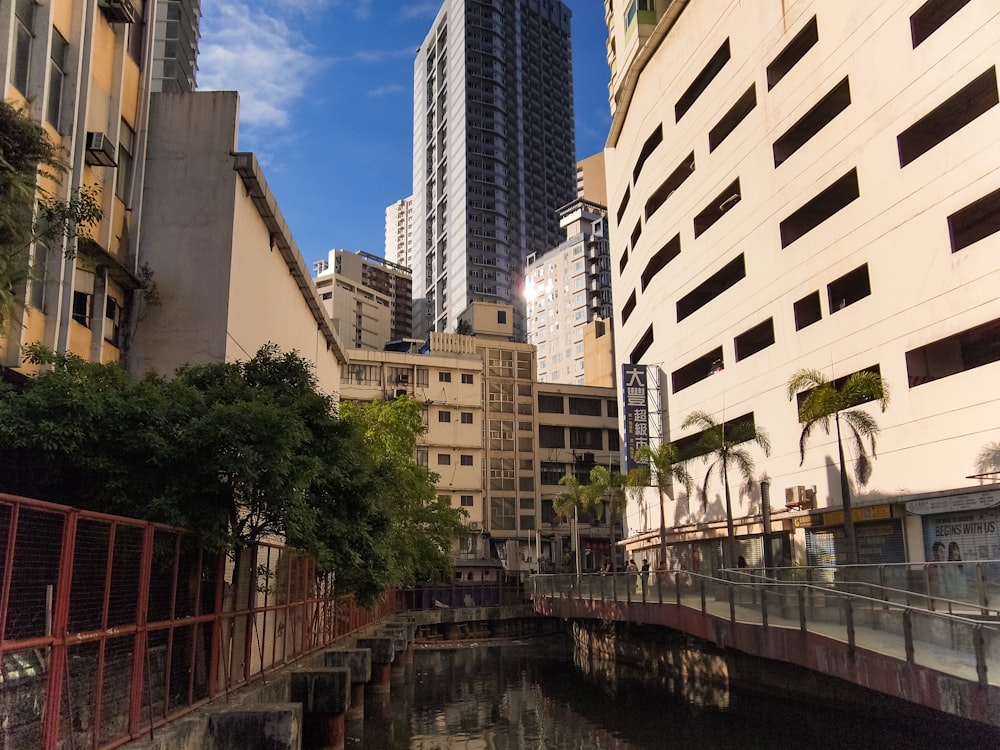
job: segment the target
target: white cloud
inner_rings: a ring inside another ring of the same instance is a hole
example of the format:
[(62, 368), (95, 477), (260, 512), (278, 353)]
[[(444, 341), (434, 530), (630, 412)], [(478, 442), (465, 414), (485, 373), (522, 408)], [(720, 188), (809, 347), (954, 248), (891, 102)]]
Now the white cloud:
[[(217, 90), (238, 90), (241, 101), (241, 120), (247, 127), (282, 128), (288, 125), (291, 105), (304, 94), (310, 78), (326, 63), (301, 34), (294, 30), (280, 17), (243, 2), (207, 3), (199, 49), (198, 89)], [(324, 4), (324, 0), (281, 0), (282, 8), (300, 12), (318, 9)]]
[(370, 98), (379, 98), (409, 91), (408, 87), (398, 84), (388, 84), (390, 85), (381, 86), (368, 91), (366, 95)]

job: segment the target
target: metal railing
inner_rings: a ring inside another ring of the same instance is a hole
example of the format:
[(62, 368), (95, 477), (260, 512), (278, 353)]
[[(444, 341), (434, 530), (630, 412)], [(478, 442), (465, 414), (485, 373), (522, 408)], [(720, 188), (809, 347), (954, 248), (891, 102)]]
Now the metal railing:
[(212, 699), (328, 645), (343, 636), (389, 614), (395, 606), (391, 595), (381, 608), (358, 608), (350, 597), (335, 596), (332, 576), (318, 573), (314, 559), (281, 545), (260, 543), (229, 557), (202, 548), (192, 534), (176, 528), (0, 494), (0, 715), (0, 748), (111, 748), (138, 737)]
[[(932, 608), (894, 601), (886, 592), (915, 593), (886, 587), (877, 588), (879, 595), (871, 596), (849, 590), (862, 581), (845, 580), (816, 583), (782, 580), (745, 569), (724, 571), (725, 579), (677, 571), (640, 576), (635, 574), (539, 575), (530, 577), (527, 588), (532, 596), (625, 604), (621, 617), (629, 619), (629, 605), (685, 607), (737, 623), (763, 627), (797, 629), (841, 641), (850, 649), (862, 648), (935, 669), (984, 685), (1000, 683), (1000, 625), (978, 608), (970, 606), (968, 615), (949, 613)], [(922, 596), (938, 604), (941, 598)]]

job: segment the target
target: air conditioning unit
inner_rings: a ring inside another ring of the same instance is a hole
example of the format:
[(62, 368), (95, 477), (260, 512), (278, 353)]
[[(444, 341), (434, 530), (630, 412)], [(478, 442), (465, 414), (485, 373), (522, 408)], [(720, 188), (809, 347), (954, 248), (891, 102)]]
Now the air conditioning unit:
[(482, 528), (482, 523), (474, 521), (469, 523), (468, 527), (470, 532), (479, 532)]
[(118, 23), (131, 24), (135, 22), (137, 15), (136, 9), (130, 0), (100, 0), (99, 4), (103, 13), (110, 23)]
[(116, 167), (117, 163), (115, 157), (115, 147), (108, 136), (104, 133), (100, 132), (87, 132), (86, 137), (86, 147), (85, 162), (90, 166)]
[(816, 491), (815, 486), (810, 488), (803, 486), (785, 488), (785, 507), (789, 509), (807, 509), (813, 507), (815, 499)]

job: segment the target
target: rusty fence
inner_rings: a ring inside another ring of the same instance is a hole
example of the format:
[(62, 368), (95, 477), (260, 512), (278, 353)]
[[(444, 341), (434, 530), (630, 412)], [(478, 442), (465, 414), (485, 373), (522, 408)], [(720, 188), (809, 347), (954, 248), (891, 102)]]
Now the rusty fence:
[(312, 558), (276, 543), (261, 543), (229, 555), (207, 551), (191, 533), (176, 528), (0, 494), (0, 563), (3, 567), (0, 595), (0, 750), (29, 748), (83, 750), (111, 748), (138, 737), (212, 699), (228, 693), (390, 614), (396, 605), (391, 595), (378, 607), (362, 610), (348, 596), (335, 596), (332, 576), (319, 573)]

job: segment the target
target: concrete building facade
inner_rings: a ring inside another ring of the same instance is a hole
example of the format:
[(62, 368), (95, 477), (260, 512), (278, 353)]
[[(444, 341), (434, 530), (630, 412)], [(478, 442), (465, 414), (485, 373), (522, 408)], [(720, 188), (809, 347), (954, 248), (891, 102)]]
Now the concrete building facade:
[[(1000, 21), (990, 0), (850, 2), (798, 0), (778, 4), (613, 0), (606, 2), (613, 117), (606, 153), (619, 362), (645, 364), (659, 383), (660, 408), (651, 414), (650, 432), (689, 448), (696, 436), (680, 425), (695, 409), (709, 412), (719, 422), (751, 421), (770, 435), (771, 455), (753, 450), (758, 481), (746, 491), (733, 486), (737, 536), (746, 554), (760, 560), (763, 502), (776, 513), (773, 531), (801, 562), (843, 560), (844, 536), (836, 440), (818, 430), (800, 459), (798, 408), (785, 385), (799, 368), (819, 369), (832, 381), (862, 370), (877, 370), (892, 390), (888, 411), (862, 405), (882, 427), (868, 484), (855, 486), (854, 516), (862, 562), (929, 559), (935, 535), (968, 530), (957, 542), (964, 558), (1000, 558), (1000, 493), (982, 484), (997, 479), (1000, 412), (1000, 311), (996, 290), (1000, 281), (1000, 111), (996, 70), (1000, 57)], [(667, 507), (671, 541), (690, 566), (702, 540), (716, 540), (697, 556), (703, 562), (725, 532), (722, 487), (713, 482), (705, 502), (679, 493)], [(770, 481), (770, 500), (761, 497), (759, 479)], [(654, 544), (651, 532), (634, 545)], [(857, 456), (846, 449), (852, 473)]]
[(579, 161), (577, 165), (577, 197), (602, 206), (608, 206), (606, 186), (606, 176), (604, 154), (602, 150), (598, 153)]
[(413, 218), (413, 196), (411, 195), (396, 202), (387, 207), (385, 213), (385, 238), (384, 257), (398, 265), (408, 268), (412, 268)]
[(226, 362), (251, 358), (261, 346), (274, 342), (284, 351), (295, 350), (313, 363), (319, 388), (327, 393), (339, 393), (343, 346), (323, 306), (300, 252), (253, 154), (238, 151), (238, 95), (232, 91), (153, 95), (144, 200), (144, 236), (139, 251), (141, 261), (153, 269), (161, 303), (147, 308), (137, 329), (133, 349), (133, 364), (138, 373), (152, 370), (168, 375), (181, 365)]
[(23, 310), (6, 331), (0, 331), (0, 364), (23, 373), (31, 369), (21, 361), (22, 347), (35, 341), (59, 353), (72, 353), (95, 362), (119, 361), (128, 347), (133, 316), (132, 299), (140, 284), (136, 256), (140, 227), (140, 207), (153, 40), (148, 31), (156, 22), (154, 3), (129, 0), (99, 4), (82, 0), (57, 0), (42, 4), (26, 0), (0, 4), (0, 76), (5, 101), (25, 109), (30, 118), (42, 126), (67, 170), (54, 178), (42, 175), (39, 187), (57, 200), (68, 201), (82, 190), (92, 190), (104, 217), (86, 234), (49, 247), (37, 242), (30, 250), (34, 276), (25, 292)]
[(569, 9), (558, 0), (445, 0), (417, 55), (414, 66), (413, 217), (414, 334), (453, 330), (458, 316), (473, 300), (513, 305), (515, 336), (524, 341), (523, 271), (527, 255), (558, 245), (561, 238), (554, 211), (571, 200), (575, 193), (573, 91)]
[(157, 17), (153, 29), (152, 92), (178, 93), (194, 91), (196, 86), (198, 45), (200, 34), (201, 0), (155, 0)]
[[(610, 252), (608, 237), (606, 207), (578, 199), (559, 209), (560, 226), (565, 230), (565, 241), (545, 252), (528, 255), (525, 286), (527, 341), (536, 346), (538, 354), (538, 381), (583, 384), (587, 382), (588, 364), (591, 371), (591, 383), (596, 378), (606, 379), (608, 372), (598, 373), (598, 360), (586, 358), (585, 331), (588, 324), (597, 320), (610, 321), (612, 314)], [(605, 360), (601, 368), (609, 366)]]

